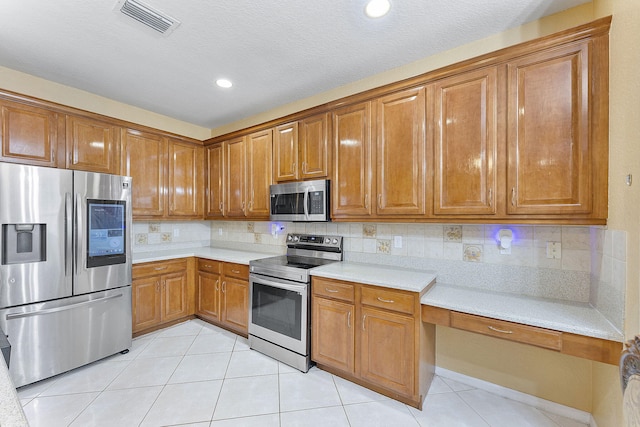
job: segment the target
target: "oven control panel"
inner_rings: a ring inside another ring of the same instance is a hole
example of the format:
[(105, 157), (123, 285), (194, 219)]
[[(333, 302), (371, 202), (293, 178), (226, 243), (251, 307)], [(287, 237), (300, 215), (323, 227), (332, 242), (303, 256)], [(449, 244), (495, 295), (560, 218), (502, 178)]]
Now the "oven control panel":
[(287, 246), (295, 246), (299, 244), (307, 246), (312, 246), (320, 248), (342, 248), (342, 236), (329, 236), (306, 234), (291, 233), (287, 235)]

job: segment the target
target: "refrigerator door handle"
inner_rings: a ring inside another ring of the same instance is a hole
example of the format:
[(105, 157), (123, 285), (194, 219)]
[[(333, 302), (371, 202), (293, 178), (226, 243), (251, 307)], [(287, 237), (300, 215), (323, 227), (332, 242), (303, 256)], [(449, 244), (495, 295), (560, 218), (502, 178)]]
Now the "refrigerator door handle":
[(79, 252), (80, 242), (82, 238), (82, 234), (81, 230), (83, 229), (82, 224), (82, 217), (80, 208), (81, 204), (81, 198), (80, 194), (76, 194), (75, 200), (74, 213), (75, 211), (74, 232), (75, 238), (73, 250), (74, 255), (73, 257), (74, 265), (74, 269), (75, 275), (78, 275), (79, 267), (79, 259), (80, 255)]
[(72, 194), (67, 192), (65, 195), (65, 214), (64, 251), (65, 251), (64, 258), (64, 262), (65, 276), (69, 276), (70, 273), (73, 267), (72, 264), (72, 255), (73, 233), (73, 205)]
[(119, 293), (119, 294), (81, 302), (77, 303), (49, 309), (34, 311), (24, 313), (6, 314), (6, 320), (29, 317), (48, 314), (74, 309), (82, 306), (89, 305), (102, 302), (113, 299), (123, 297), (123, 293)]

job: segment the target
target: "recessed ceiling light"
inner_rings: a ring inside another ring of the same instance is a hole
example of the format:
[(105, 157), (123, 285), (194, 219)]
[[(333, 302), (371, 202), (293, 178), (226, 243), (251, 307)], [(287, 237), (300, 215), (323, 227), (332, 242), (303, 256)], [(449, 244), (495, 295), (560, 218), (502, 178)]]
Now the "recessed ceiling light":
[(220, 79), (216, 80), (216, 82), (217, 85), (222, 88), (228, 88), (232, 87), (232, 83), (230, 80), (226, 79)]
[(368, 17), (373, 18), (378, 18), (383, 16), (388, 13), (390, 8), (390, 4), (389, 0), (370, 0), (365, 8), (365, 12)]

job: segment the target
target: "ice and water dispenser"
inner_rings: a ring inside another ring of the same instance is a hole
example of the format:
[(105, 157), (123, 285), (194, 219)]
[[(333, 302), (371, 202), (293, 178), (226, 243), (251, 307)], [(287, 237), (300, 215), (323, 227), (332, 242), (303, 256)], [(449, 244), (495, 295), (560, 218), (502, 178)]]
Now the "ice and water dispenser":
[(2, 265), (13, 264), (19, 264), (46, 261), (46, 224), (2, 224)]

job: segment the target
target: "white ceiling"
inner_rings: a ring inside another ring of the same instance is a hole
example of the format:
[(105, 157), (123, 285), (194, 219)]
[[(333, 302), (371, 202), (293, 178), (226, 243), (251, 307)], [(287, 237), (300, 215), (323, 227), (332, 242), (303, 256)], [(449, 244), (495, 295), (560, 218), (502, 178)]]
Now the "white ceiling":
[[(284, 105), (503, 31), (588, 1), (584, 0), (393, 0), (390, 14), (374, 21), (363, 14), (365, 0), (139, 0), (181, 21), (181, 25), (167, 38), (115, 10), (117, 0), (0, 0), (0, 65), (204, 127), (213, 128)], [(226, 90), (216, 87), (214, 81), (221, 76), (231, 79), (235, 86)]]

